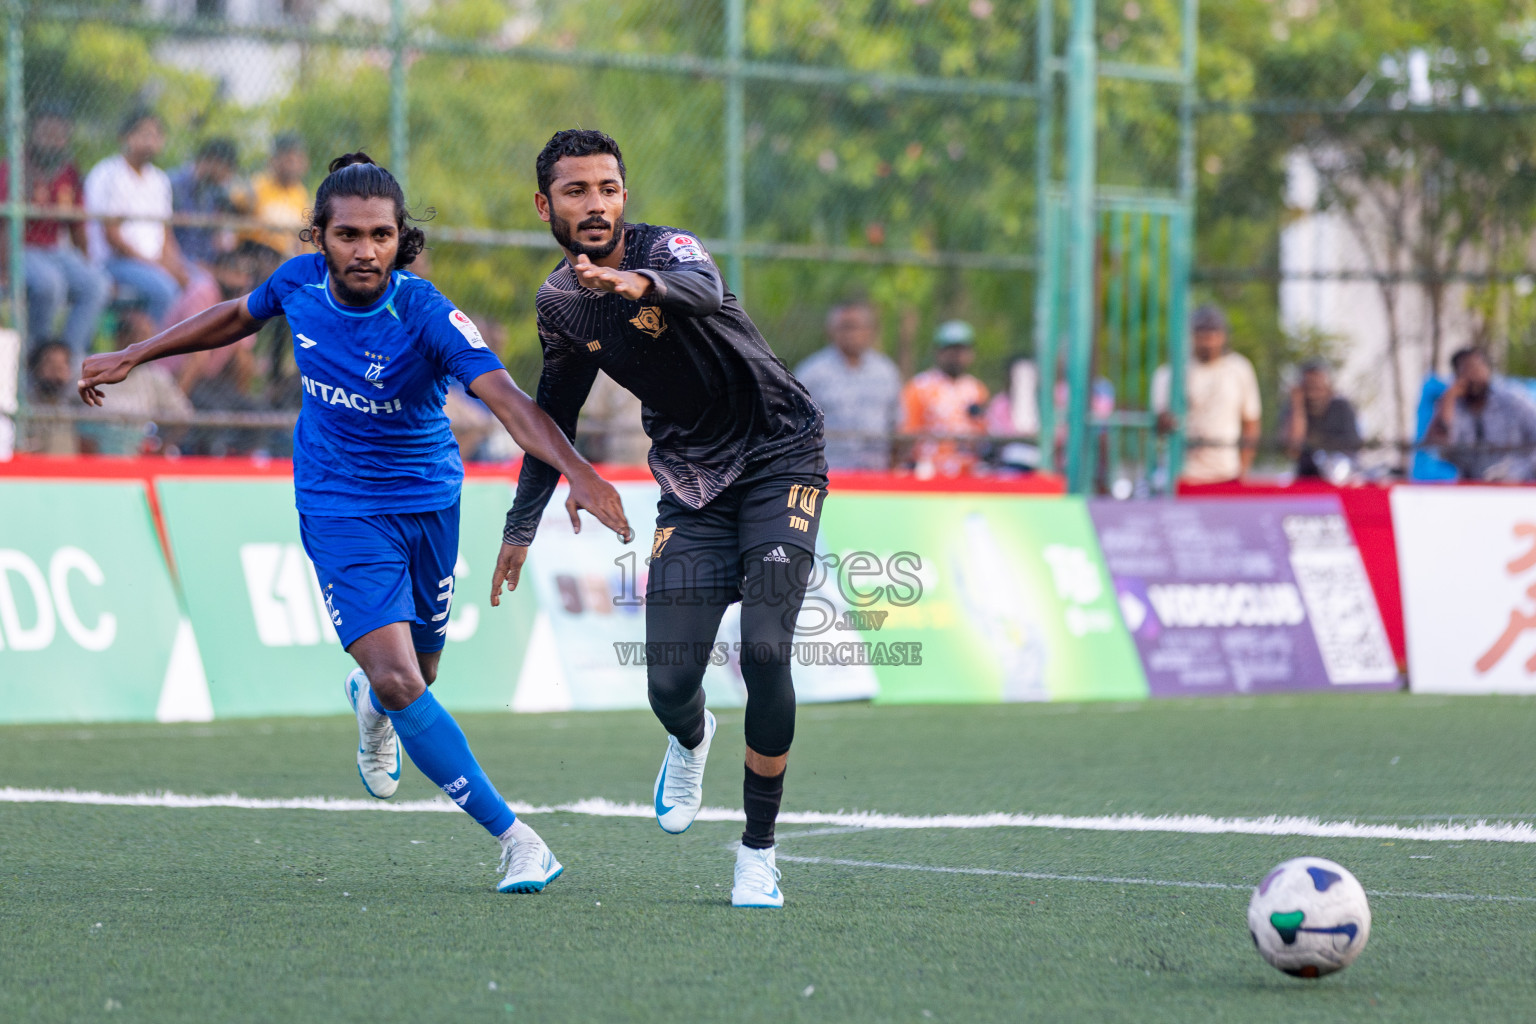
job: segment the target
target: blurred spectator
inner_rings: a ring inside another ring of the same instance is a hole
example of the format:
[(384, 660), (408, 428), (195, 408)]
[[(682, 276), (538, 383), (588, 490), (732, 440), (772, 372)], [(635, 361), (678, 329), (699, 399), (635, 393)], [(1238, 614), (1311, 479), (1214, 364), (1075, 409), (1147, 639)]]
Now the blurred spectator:
[(100, 217), (87, 225), (92, 261), (106, 269), (120, 289), (126, 289), (141, 301), (156, 324), (163, 324), (189, 276), (174, 235), (166, 223), (173, 211), (170, 179), (152, 162), (165, 148), (164, 128), (158, 116), (146, 110), (136, 110), (124, 120), (120, 133), (121, 152), (98, 163), (84, 179), (85, 210)]
[[(187, 214), (214, 217), (231, 217), (251, 208), (251, 196), (237, 177), (238, 157), (235, 142), (226, 138), (213, 138), (203, 143), (194, 159), (170, 175), (174, 210), (179, 215)], [(172, 230), (186, 260), (210, 269), (217, 254), (233, 249), (233, 235), (229, 230), (210, 226), (177, 226)]]
[[(156, 361), (138, 366), (122, 383), (102, 386), (107, 402), (98, 415), (79, 423), (82, 451), (115, 455), (135, 455), (146, 449), (146, 437), (153, 437), (158, 444), (160, 431), (156, 421), (162, 418), (186, 418), (192, 414), (192, 406), (167, 370)], [(146, 339), (156, 334), (156, 323), (145, 310), (130, 307), (119, 316), (114, 346), (119, 349)]]
[[(1010, 363), (1008, 389), (995, 395), (986, 407), (987, 433), (997, 437), (1020, 436), (1029, 437), (1038, 433), (1040, 426), (1037, 398), (1039, 386), (1038, 376), (1033, 360), (1020, 356)], [(1052, 395), (1057, 446), (1063, 444), (1066, 437), (1070, 390), (1065, 357), (1059, 361)], [(1089, 416), (1100, 420), (1108, 418), (1115, 411), (1115, 393), (1113, 384), (1106, 377), (1098, 376), (1093, 379), (1090, 395)]]
[(987, 456), (990, 462), (999, 466), (1020, 470), (1033, 471), (1040, 469), (1041, 453), (1038, 445), (1040, 425), (1038, 399), (1039, 380), (1034, 360), (1020, 356), (1010, 361), (1006, 386), (987, 403), (984, 418), (987, 435), (997, 440)]
[[(1228, 325), (1222, 309), (1209, 304), (1196, 310), (1191, 319), (1193, 359), (1186, 368), (1186, 415), (1183, 427), (1187, 442), (1181, 479), (1190, 483), (1214, 483), (1242, 479), (1251, 467), (1259, 434), (1261, 400), (1256, 375), (1251, 363), (1244, 356), (1228, 350)], [(1164, 434), (1179, 428), (1171, 412), (1171, 368), (1165, 365), (1156, 370), (1152, 384), (1152, 410), (1158, 414), (1157, 429)]]
[(7, 462), (13, 457), (17, 440), (14, 417), (18, 411), (28, 376), (21, 360), (21, 332), (14, 329), (0, 330), (0, 463)]
[(997, 437), (1033, 437), (1040, 429), (1038, 400), (1039, 376), (1033, 360), (1022, 355), (1012, 359), (1009, 364), (1007, 386), (993, 397), (986, 406), (985, 419), (988, 434)]
[[(28, 359), (28, 404), (34, 411), (49, 412), (74, 404), (75, 392), (73, 386), (77, 378), (70, 348), (61, 341), (42, 341), (33, 347)], [(49, 455), (77, 455), (80, 448), (74, 422), (63, 420), (28, 417), (20, 450)]]
[(833, 307), (827, 315), (826, 330), (830, 344), (804, 360), (794, 372), (825, 414), (826, 458), (830, 468), (888, 470), (891, 464), (891, 441), (900, 417), (901, 376), (893, 361), (874, 348), (879, 336), (876, 310), (866, 302), (852, 302)]
[[(85, 258), (86, 235), (84, 222), (29, 218), (25, 223), (23, 257), (28, 318), (28, 337), (35, 341), (52, 337), (59, 314), (68, 311), (59, 337), (77, 360), (89, 351), (102, 312), (111, 296), (111, 280)], [(66, 211), (83, 208), (83, 183), (70, 152), (73, 122), (65, 107), (42, 106), (35, 115), (25, 152), (23, 175), (25, 193), (29, 204)], [(0, 161), (0, 201), (9, 200), (9, 165)]]
[(912, 458), (919, 476), (957, 476), (968, 472), (978, 460), (975, 443), (956, 439), (984, 435), (984, 407), (989, 397), (987, 387), (967, 372), (974, 359), (974, 332), (970, 325), (959, 319), (941, 324), (935, 336), (934, 367), (916, 374), (902, 391), (903, 433), (933, 436), (918, 439), (913, 446)]
[(242, 238), (267, 247), (286, 259), (300, 253), (301, 245), (298, 233), (306, 224), (305, 213), (313, 198), (303, 184), (309, 165), (306, 147), (301, 137), (293, 132), (277, 136), (267, 170), (253, 177), (251, 185), (253, 200), (252, 217), (271, 228), (247, 232)]
[(1439, 400), (1425, 440), (1441, 446), (1441, 456), (1455, 466), (1463, 479), (1494, 482), (1531, 480), (1536, 462), (1536, 407), (1524, 396), (1501, 381), (1495, 380), (1488, 354), (1480, 348), (1462, 348), (1450, 360), (1456, 378)]
[(646, 465), (651, 442), (644, 429), (642, 404), (640, 399), (616, 383), (600, 370), (582, 410), (578, 428), (583, 450), (590, 460), (615, 465), (638, 466)]
[(1282, 414), (1280, 432), (1286, 444), (1288, 456), (1296, 461), (1296, 476), (1316, 478), (1325, 475), (1318, 458), (1326, 464), (1335, 456), (1354, 457), (1362, 446), (1356, 411), (1349, 401), (1334, 392), (1329, 365), (1321, 360), (1310, 360), (1302, 365), (1299, 383), (1290, 391), (1290, 402)]
[(499, 425), (494, 415), (486, 406), (469, 395), (462, 384), (454, 379), (447, 390), (444, 409), (449, 419), (451, 429), (464, 461), (477, 461), (478, 453)]
[[(257, 335), (251, 335), (229, 346), (188, 355), (180, 365), (166, 368), (175, 374), (178, 385), (188, 397), (194, 409), (206, 412), (257, 412), (267, 409), (266, 403), (253, 395), (253, 386), (261, 375), (256, 355)], [(199, 427), (188, 434), (184, 448), (187, 453), (217, 456), (246, 453), (265, 447), (263, 432), (243, 428)], [(248, 249), (220, 254), (215, 260), (210, 278), (218, 287), (213, 302), (237, 298), (252, 291), (255, 286), (253, 253)]]

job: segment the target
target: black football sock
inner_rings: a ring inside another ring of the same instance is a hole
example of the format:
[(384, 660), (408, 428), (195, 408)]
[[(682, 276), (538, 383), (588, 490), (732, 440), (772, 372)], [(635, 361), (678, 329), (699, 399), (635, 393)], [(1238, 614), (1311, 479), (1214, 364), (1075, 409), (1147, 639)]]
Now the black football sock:
[(775, 824), (782, 800), (784, 773), (771, 777), (760, 776), (749, 767), (744, 767), (743, 799), (746, 818), (746, 828), (742, 836), (742, 845), (752, 849), (767, 849), (774, 846)]

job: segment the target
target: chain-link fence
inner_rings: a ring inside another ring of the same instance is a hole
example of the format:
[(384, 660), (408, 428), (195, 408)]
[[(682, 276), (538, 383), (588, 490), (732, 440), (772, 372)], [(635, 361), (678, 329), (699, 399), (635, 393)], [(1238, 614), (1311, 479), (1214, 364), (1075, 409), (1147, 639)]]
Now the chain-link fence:
[[(143, 106), (158, 112), (168, 131), (157, 165), (191, 176), (210, 143), (235, 149), (230, 184), (206, 189), (208, 210), (234, 220), (203, 232), (223, 247), (247, 241), (296, 244), (293, 224), (240, 229), (239, 218), (281, 222), (282, 203), (262, 203), (284, 165), (277, 141), (308, 156), (296, 180), (311, 189), (332, 154), (364, 148), (399, 174), (418, 213), (433, 212), (425, 268), (497, 343), (513, 375), (530, 387), (541, 363), (533, 323), (533, 294), (558, 255), (532, 204), (534, 155), (555, 128), (602, 127), (622, 143), (629, 171), (630, 219), (672, 224), (705, 237), (777, 352), (792, 364), (825, 344), (824, 315), (839, 300), (868, 300), (879, 313), (882, 343), (907, 375), (925, 366), (934, 326), (949, 318), (965, 318), (977, 328), (977, 373), (999, 383), (1009, 358), (1031, 351), (1036, 243), (1040, 67), (1037, 6), (999, 1), (820, 4), (702, 0), (661, 5), (635, 2), (462, 2), (427, 5), (160, 0), (72, 5), (33, 0), (25, 5), (20, 44), (27, 125), (41, 113), (66, 112), (71, 122), (70, 156), (83, 173), (121, 149), (121, 121)], [(281, 343), (260, 346), (238, 390), (252, 398), (285, 385)], [(109, 314), (95, 345), (125, 337)]]
[(1536, 7), (1529, 3), (1404, 4), (1377, 0), (1292, 0), (1208, 5), (1202, 13), (1196, 294), (1225, 303), (1234, 320), (1234, 342), (1258, 367), (1266, 409), (1263, 439), (1273, 462), (1284, 460), (1283, 422), (1305, 404), (1294, 390), (1298, 366), (1315, 357), (1333, 366), (1335, 389), (1359, 411), (1371, 462), (1383, 468), (1405, 466), (1424, 428), (1452, 352), (1469, 345), (1488, 346), (1504, 369), (1522, 377), (1536, 373), (1531, 234), (1536, 192)]
[[(84, 173), (120, 149), (120, 122), (141, 105), (157, 111), (167, 127), (159, 166), (190, 172), (213, 143), (234, 148), (231, 185), (204, 188), (182, 231), (222, 252), (298, 244), (282, 184), (293, 177), (307, 193), (336, 152), (365, 148), (400, 174), (418, 211), (434, 210), (426, 271), (486, 328), (516, 378), (530, 388), (539, 368), (532, 297), (558, 253), (532, 208), (533, 157), (553, 129), (578, 125), (609, 130), (626, 149), (632, 219), (673, 224), (706, 238), (774, 348), (792, 365), (824, 344), (827, 308), (852, 297), (874, 304), (883, 346), (907, 376), (929, 364), (934, 327), (953, 317), (976, 326), (975, 371), (994, 392), (1016, 380), (1014, 357), (1032, 356), (1048, 420), (1068, 321), (1046, 325), (1051, 284), (1037, 274), (1065, 257), (1041, 226), (1068, 179), (1070, 5), (989, 0), (677, 0), (488, 0), (382, 5), (335, 0), (104, 0), (81, 4), (16, 0), (5, 72), (16, 130), (35, 134), (40, 115), (60, 111), (70, 119), (69, 157)], [(1235, 345), (1257, 364), (1265, 401), (1265, 442), (1275, 445), (1295, 366), (1311, 355), (1334, 359), (1337, 385), (1362, 411), (1368, 436), (1390, 446), (1415, 438), (1414, 414), (1425, 374), (1463, 343), (1491, 343), (1514, 371), (1536, 372), (1536, 312), (1527, 227), (1536, 193), (1531, 4), (1405, 5), (1384, 0), (1244, 0), (1204, 5), (1196, 56), (1183, 0), (1099, 0), (1094, 23), (1097, 262), (1090, 376), (1107, 378), (1116, 362), (1139, 370), (1109, 382), (1116, 415), (1145, 427), (1150, 369), (1167, 353), (1134, 351), (1125, 333), (1132, 296), (1165, 320), (1176, 304), (1164, 285), (1130, 277), (1119, 255), (1126, 231), (1165, 232), (1141, 198), (1174, 205), (1195, 197), (1193, 274), (1198, 294), (1228, 307)], [(207, 412), (278, 417), (296, 400), (280, 336), (221, 366), (176, 368), (181, 384), (216, 376), (196, 405)], [(105, 348), (136, 331), (132, 287), (120, 287), (90, 343)], [(256, 259), (224, 268), (224, 291), (266, 268)], [(1183, 344), (1183, 325), (1148, 323), (1160, 346)], [(215, 450), (243, 427), (227, 426), (192, 450)], [(1183, 85), (1195, 55), (1199, 96)], [(1092, 401), (1054, 414), (1094, 416)], [(46, 333), (68, 329), (61, 309)]]

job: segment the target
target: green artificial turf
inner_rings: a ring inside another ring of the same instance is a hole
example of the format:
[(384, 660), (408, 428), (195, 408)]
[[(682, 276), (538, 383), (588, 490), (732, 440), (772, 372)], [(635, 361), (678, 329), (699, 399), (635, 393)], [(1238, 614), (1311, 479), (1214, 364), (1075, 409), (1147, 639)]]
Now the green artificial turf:
[[(144, 808), (0, 803), (0, 1021), (288, 1021), (997, 1021), (1529, 1020), (1536, 1001), (1536, 845), (1112, 832), (1028, 828), (860, 830), (781, 825), (784, 911), (733, 911), (727, 904), (736, 825), (700, 821), (683, 837), (664, 836), (652, 821), (561, 813), (530, 817), (567, 868), (541, 896), (496, 895), (495, 843), (460, 814)], [(1296, 815), (1402, 824), (1479, 818), (1536, 821), (1535, 699), (1326, 694), (1320, 696), (1099, 705), (802, 708), (785, 810), (974, 813)], [(0, 787), (360, 798), (350, 718), (178, 725), (0, 727)], [(514, 800), (553, 804), (591, 797), (646, 804), (664, 740), (648, 713), (462, 716), (467, 734), (494, 781)], [(1281, 976), (1255, 955), (1243, 923), (1249, 887), (1274, 863), (1306, 852), (1347, 865), (1375, 895), (1373, 937), (1355, 967), (1312, 983)], [(724, 712), (705, 786), (708, 806), (740, 806), (740, 713)], [(1076, 880), (850, 866), (835, 861), (1073, 876)], [(435, 789), (408, 767), (397, 800), (433, 798)], [(1158, 882), (1200, 882), (1228, 888), (1184, 888)]]

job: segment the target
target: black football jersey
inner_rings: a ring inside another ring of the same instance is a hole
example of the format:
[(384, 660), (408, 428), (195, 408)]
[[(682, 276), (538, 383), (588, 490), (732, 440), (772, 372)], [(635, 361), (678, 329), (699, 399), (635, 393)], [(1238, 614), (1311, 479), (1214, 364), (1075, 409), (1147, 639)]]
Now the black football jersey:
[[(807, 391), (778, 358), (724, 284), (715, 264), (696, 237), (668, 226), (626, 225), (622, 269), (650, 277), (653, 288), (639, 301), (581, 287), (569, 262), (562, 259), (536, 296), (537, 324), (545, 360), (535, 400), (572, 439), (579, 412), (600, 369), (642, 401), (643, 427), (653, 442), (647, 462), (662, 489), (690, 508), (701, 509), (739, 477), (747, 465), (796, 449), (822, 445), (823, 415)], [(529, 545), (560, 475), (553, 467), (530, 455), (524, 457), (514, 505), (507, 518), (505, 539), (510, 544)]]

